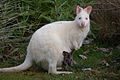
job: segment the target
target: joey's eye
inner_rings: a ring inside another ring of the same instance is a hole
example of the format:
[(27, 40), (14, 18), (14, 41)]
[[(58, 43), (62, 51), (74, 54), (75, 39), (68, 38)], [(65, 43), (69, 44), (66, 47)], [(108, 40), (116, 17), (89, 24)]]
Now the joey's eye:
[(88, 20), (87, 16), (85, 19)]
[(81, 17), (78, 18), (81, 19)]

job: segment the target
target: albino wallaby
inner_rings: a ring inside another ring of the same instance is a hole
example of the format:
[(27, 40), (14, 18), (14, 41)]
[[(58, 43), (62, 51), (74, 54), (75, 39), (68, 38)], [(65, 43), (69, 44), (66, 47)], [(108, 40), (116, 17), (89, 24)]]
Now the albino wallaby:
[(93, 7), (89, 6), (84, 9), (79, 6), (77, 6), (76, 11), (76, 15), (75, 20), (71, 21), (59, 21), (48, 24), (37, 30), (33, 35), (31, 39), (27, 48), (27, 54), (24, 62), (20, 65), (15, 67), (5, 68), (0, 68), (0, 72), (16, 72), (20, 71), (25, 70), (32, 66), (33, 61), (35, 61), (37, 63), (41, 63), (42, 67), (47, 70), (48, 70), (48, 73), (55, 74), (68, 74), (73, 72), (61, 71), (57, 71), (57, 67), (60, 66), (62, 66), (63, 56), (63, 51), (70, 53), (72, 49), (76, 49), (75, 50), (79, 49), (82, 45), (83, 41), (86, 37), (90, 29), (90, 21), (89, 16), (91, 12), (92, 8)]

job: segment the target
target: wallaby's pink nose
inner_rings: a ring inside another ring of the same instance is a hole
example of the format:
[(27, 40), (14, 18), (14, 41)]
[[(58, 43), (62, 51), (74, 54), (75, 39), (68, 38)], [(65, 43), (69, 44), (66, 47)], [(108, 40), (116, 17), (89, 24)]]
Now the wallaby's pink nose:
[(85, 22), (83, 22), (82, 21), (81, 26), (85, 26)]

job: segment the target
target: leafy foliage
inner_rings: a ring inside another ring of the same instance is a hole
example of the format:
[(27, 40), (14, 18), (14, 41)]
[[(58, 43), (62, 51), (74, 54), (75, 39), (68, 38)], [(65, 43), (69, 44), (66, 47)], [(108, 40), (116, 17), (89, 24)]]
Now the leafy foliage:
[(96, 2), (96, 5), (93, 6), (94, 10), (93, 14), (92, 12), (92, 17), (95, 22), (100, 25), (100, 30), (98, 31), (98, 35), (97, 35), (99, 42), (101, 42), (105, 44), (105, 43), (109, 44), (113, 46), (114, 45), (119, 45), (120, 43), (120, 17), (119, 19), (120, 15), (119, 16), (120, 12), (120, 0), (101, 0), (99, 1)]

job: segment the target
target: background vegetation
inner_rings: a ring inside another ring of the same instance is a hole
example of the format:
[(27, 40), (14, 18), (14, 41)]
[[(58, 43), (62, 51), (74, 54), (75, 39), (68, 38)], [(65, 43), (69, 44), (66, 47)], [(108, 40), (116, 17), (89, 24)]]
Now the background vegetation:
[[(87, 38), (88, 40), (93, 39), (91, 43), (87, 45), (83, 45), (83, 47), (79, 50), (75, 52), (74, 57), (78, 64), (77, 64), (73, 66), (68, 69), (72, 71), (75, 73), (68, 75), (49, 75), (44, 71), (41, 68), (40, 70), (35, 66), (34, 66), (30, 69), (24, 72), (18, 73), (0, 73), (0, 80), (28, 80), (32, 79), (37, 80), (71, 80), (69, 79), (76, 80), (119, 80), (120, 78), (120, 47), (120, 20), (119, 16), (120, 12), (120, 1), (118, 0), (99, 0), (101, 1), (93, 0), (0, 0), (0, 67), (5, 67), (14, 66), (19, 64), (22, 63), (25, 57), (26, 53), (26, 49), (30, 39), (33, 33), (38, 29), (44, 25), (51, 22), (63, 20), (73, 20), (75, 16), (75, 9), (77, 5), (79, 5), (85, 8), (88, 4), (89, 5), (93, 6), (93, 11), (91, 15), (91, 33)], [(79, 57), (78, 58), (79, 54), (82, 54), (88, 57), (88, 59), (84, 60)], [(87, 68), (85, 67), (89, 67), (93, 69), (90, 71), (83, 71), (80, 69)], [(109, 66), (105, 66), (108, 62)]]

